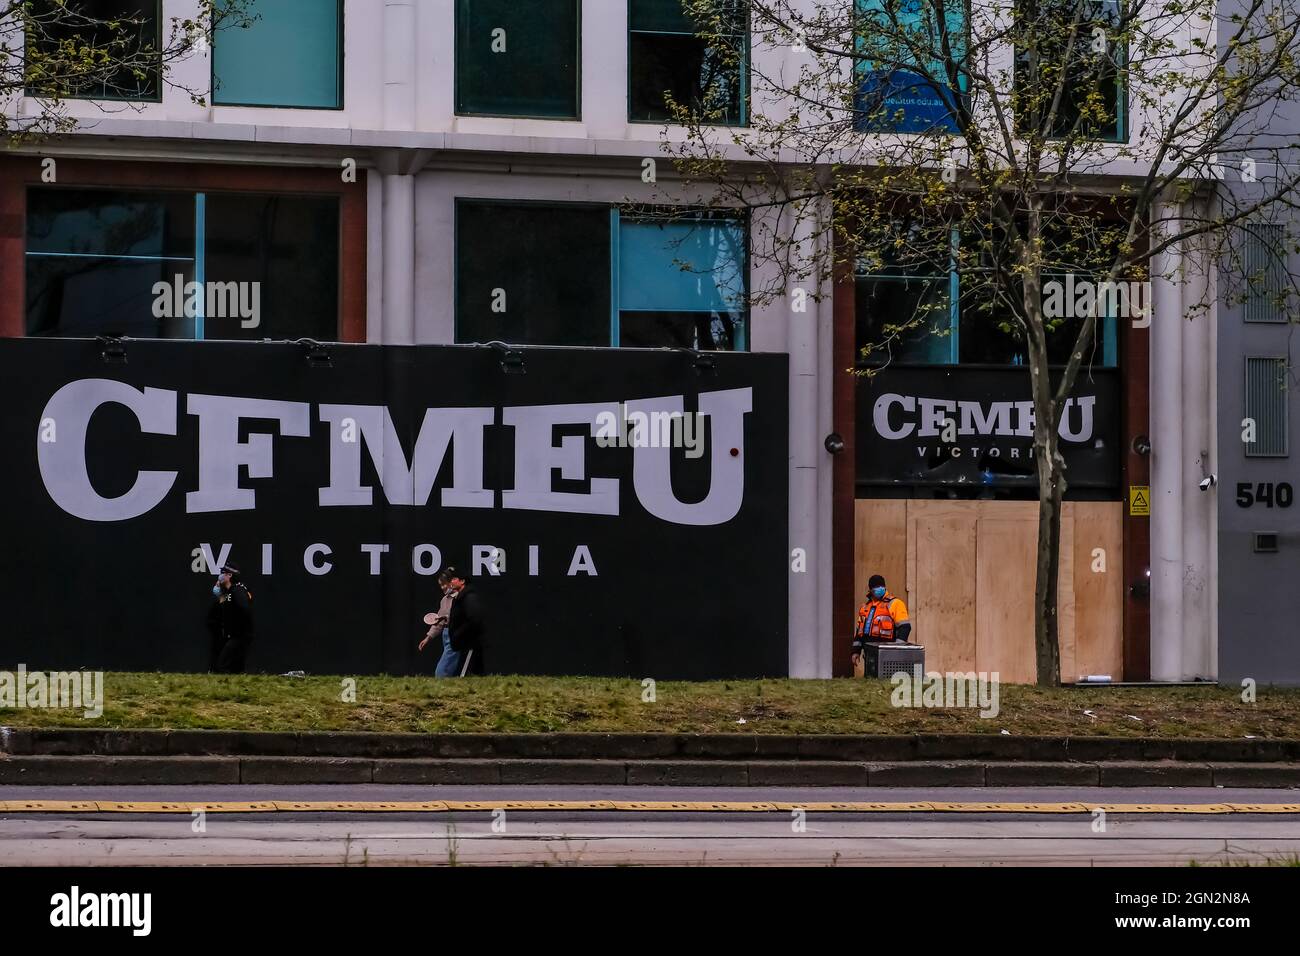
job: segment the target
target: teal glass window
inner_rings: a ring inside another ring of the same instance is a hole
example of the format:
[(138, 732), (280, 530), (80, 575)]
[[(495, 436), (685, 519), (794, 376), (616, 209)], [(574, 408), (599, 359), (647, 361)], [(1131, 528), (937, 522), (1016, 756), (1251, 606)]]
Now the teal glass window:
[[(159, 101), (161, 94), (161, 45), (159, 0), (81, 0), (66, 4), (58, 0), (32, 0), (30, 15), (39, 25), (27, 33), (26, 82), (27, 95), (78, 98)], [(110, 74), (101, 69), (85, 70), (85, 63), (95, 61), (122, 64)]]
[(220, 26), (214, 33), (212, 52), (212, 101), (219, 105), (333, 109), (342, 107), (342, 0), (250, 0), (235, 22)]
[(580, 111), (580, 0), (456, 0), (456, 25), (455, 101), (457, 114), (562, 119), (578, 119)]
[(705, 350), (745, 350), (747, 346), (746, 281), (748, 263), (746, 226), (742, 220), (705, 218), (673, 219), (624, 217), (619, 221), (617, 318), (613, 344), (626, 347), (684, 347)]
[(749, 55), (748, 6), (741, 0), (729, 0), (723, 8), (727, 33), (721, 43), (700, 35), (705, 29), (688, 15), (680, 0), (629, 0), (629, 120), (633, 122), (666, 122), (674, 118), (668, 100), (689, 109), (705, 123), (743, 127), (747, 122)]
[[(855, 95), (855, 129), (866, 132), (925, 133), (935, 131), (957, 132), (956, 109), (959, 96), (968, 96), (968, 80), (964, 69), (967, 45), (965, 7), (954, 0), (945, 1), (941, 20), (930, 4), (917, 0), (856, 0), (858, 23), (855, 45), (859, 57)], [(957, 73), (956, 93), (948, 75), (949, 58), (942, 56), (946, 44)], [(929, 52), (919, 70), (915, 49)]]

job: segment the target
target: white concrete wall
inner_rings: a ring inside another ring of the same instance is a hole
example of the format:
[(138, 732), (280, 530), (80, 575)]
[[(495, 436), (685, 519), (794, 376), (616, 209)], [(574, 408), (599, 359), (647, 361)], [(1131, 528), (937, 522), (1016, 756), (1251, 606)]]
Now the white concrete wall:
[[(1152, 263), (1153, 313), (1151, 329), (1151, 675), (1154, 680), (1212, 679), (1217, 676), (1216, 636), (1217, 596), (1213, 535), (1217, 488), (1203, 491), (1198, 487), (1205, 475), (1215, 472), (1213, 423), (1217, 401), (1212, 360), (1214, 311), (1197, 308), (1210, 300), (1207, 261), (1195, 245), (1175, 246)], [(1157, 206), (1156, 220), (1173, 220), (1182, 213), (1179, 203), (1164, 203)]]

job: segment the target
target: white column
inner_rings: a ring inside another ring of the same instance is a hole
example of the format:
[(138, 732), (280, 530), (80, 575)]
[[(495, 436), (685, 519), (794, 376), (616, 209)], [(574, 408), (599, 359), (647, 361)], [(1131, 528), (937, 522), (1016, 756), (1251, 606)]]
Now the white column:
[[(1151, 675), (1153, 680), (1176, 680), (1182, 678), (1183, 598), (1183, 493), (1184, 481), (1182, 429), (1183, 401), (1182, 371), (1183, 363), (1182, 297), (1178, 282), (1179, 249), (1175, 246), (1153, 259), (1151, 270), (1153, 313), (1151, 329), (1151, 568)], [(1178, 216), (1177, 204), (1163, 203), (1155, 207), (1154, 242), (1170, 229), (1159, 221)]]
[(382, 341), (386, 344), (413, 344), (415, 340), (414, 247), (415, 231), (414, 176), (393, 171), (383, 171), (383, 257), (382, 262), (383, 284)]
[[(789, 356), (789, 427), (790, 453), (789, 548), (802, 548), (808, 557), (806, 571), (789, 573), (789, 676), (806, 678), (829, 676), (829, 666), (823, 667), (823, 657), (829, 664), (829, 635), (821, 632), (819, 606), (819, 575), (823, 565), (819, 535), (818, 467), (825, 453), (819, 428), (818, 393), (819, 321), (815, 279), (791, 277), (787, 285), (787, 349)], [(794, 238), (808, 249), (815, 241), (810, 209), (801, 208), (801, 221), (795, 224)], [(797, 304), (802, 302), (804, 311), (794, 311)]]
[(416, 81), (417, 25), (416, 4), (411, 0), (385, 0), (384, 13), (384, 62), (383, 127), (389, 130), (413, 130), (416, 111)]
[(1182, 517), (1183, 585), (1181, 678), (1211, 677), (1216, 670), (1211, 655), (1211, 621), (1212, 593), (1215, 583), (1211, 575), (1211, 520), (1219, 489), (1199, 490), (1200, 481), (1210, 472), (1211, 428), (1215, 399), (1211, 384), (1211, 313), (1207, 310), (1210, 260), (1204, 242), (1193, 239), (1184, 251), (1182, 267), (1182, 372), (1183, 512)]

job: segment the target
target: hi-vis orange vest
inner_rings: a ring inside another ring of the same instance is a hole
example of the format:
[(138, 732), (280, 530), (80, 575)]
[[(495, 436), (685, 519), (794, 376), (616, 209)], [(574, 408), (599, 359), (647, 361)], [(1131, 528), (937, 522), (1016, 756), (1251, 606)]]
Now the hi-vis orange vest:
[(875, 641), (893, 641), (895, 626), (908, 621), (909, 617), (905, 603), (887, 591), (883, 599), (870, 599), (860, 606), (855, 636), (863, 639)]

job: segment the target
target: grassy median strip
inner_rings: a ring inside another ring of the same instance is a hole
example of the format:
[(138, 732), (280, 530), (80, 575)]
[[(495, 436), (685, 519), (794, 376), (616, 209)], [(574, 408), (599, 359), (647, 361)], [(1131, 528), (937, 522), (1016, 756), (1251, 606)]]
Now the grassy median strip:
[[(889, 682), (872, 680), (749, 680), (655, 683), (652, 702), (640, 680), (508, 676), (454, 680), (415, 677), (222, 675), (112, 673), (105, 675), (102, 717), (86, 719), (81, 708), (0, 708), (0, 726), (31, 727), (183, 728), (276, 731), (512, 732), (842, 733), (850, 734), (966, 733), (1156, 737), (1300, 737), (1300, 689), (1260, 687), (1254, 703), (1243, 703), (1240, 691), (1213, 687), (1042, 689), (1033, 686), (1001, 685), (996, 716), (981, 718), (979, 708), (894, 707)], [(344, 700), (346, 680), (355, 680), (355, 702)]]

